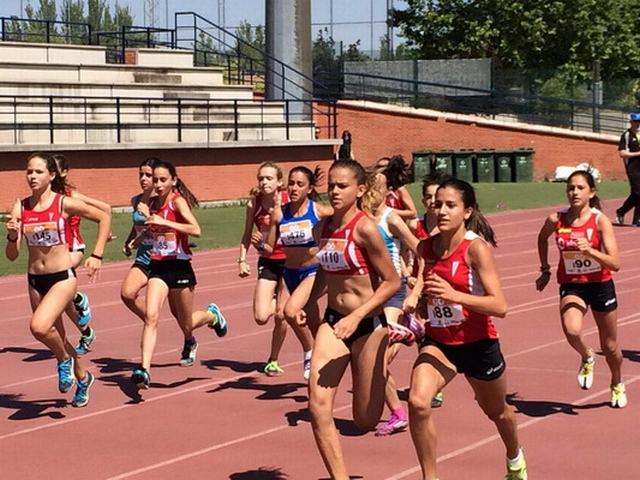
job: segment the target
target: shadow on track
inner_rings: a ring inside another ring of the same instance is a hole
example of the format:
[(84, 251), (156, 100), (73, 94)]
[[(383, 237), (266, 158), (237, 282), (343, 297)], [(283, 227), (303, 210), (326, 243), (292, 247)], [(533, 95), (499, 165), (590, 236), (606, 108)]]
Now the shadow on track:
[(0, 349), (0, 354), (7, 353), (29, 354), (30, 356), (24, 358), (20, 361), (27, 362), (33, 362), (51, 359), (54, 358), (53, 353), (46, 349), (34, 349), (22, 347), (7, 347)]
[(609, 406), (609, 402), (601, 402), (582, 405), (575, 405), (561, 402), (541, 400), (524, 400), (519, 398), (517, 393), (507, 394), (507, 403), (516, 408), (516, 413), (520, 413), (530, 417), (544, 417), (555, 414), (579, 415), (579, 410), (587, 410)]
[(47, 399), (28, 401), (22, 400), (22, 394), (0, 394), (0, 408), (16, 410), (7, 418), (11, 420), (26, 420), (44, 417), (48, 417), (54, 419), (61, 419), (66, 417), (61, 411), (46, 411), (50, 409), (62, 409), (68, 406), (67, 400), (63, 399)]
[[(257, 382), (256, 377), (244, 377), (237, 380), (226, 382), (207, 392), (213, 393), (229, 389), (248, 390), (253, 390), (262, 392), (255, 398), (261, 400), (279, 400), (290, 399), (296, 402), (306, 402), (308, 399), (306, 395), (306, 389), (307, 385), (303, 383), (262, 384)], [(305, 395), (290, 395), (302, 388), (304, 391)]]

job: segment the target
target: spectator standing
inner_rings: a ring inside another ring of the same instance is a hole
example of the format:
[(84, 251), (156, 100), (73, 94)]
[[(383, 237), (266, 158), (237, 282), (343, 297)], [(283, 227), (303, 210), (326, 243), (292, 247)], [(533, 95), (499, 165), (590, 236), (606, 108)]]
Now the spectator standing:
[(631, 113), (630, 118), (630, 126), (622, 135), (620, 139), (618, 151), (620, 156), (624, 160), (625, 169), (629, 182), (631, 191), (629, 195), (622, 205), (616, 211), (616, 224), (624, 224), (624, 216), (629, 210), (634, 209), (633, 222), (633, 226), (640, 226), (640, 144), (638, 138), (638, 130), (640, 126), (640, 113)]

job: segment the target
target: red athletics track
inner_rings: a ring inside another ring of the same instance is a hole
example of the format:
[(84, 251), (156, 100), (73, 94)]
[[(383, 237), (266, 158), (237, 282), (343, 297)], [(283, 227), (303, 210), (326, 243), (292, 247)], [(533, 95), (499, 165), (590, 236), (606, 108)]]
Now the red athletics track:
[[(138, 360), (141, 325), (119, 301), (119, 285), (129, 263), (107, 264), (97, 285), (86, 285), (86, 277), (81, 277), (82, 288), (90, 294), (98, 338), (91, 353), (85, 357), (97, 379), (87, 408), (76, 409), (66, 405), (71, 396), (57, 393), (54, 360), (29, 334), (25, 279), (21, 276), (0, 278), (0, 332), (4, 349), (0, 350), (0, 479), (229, 479), (236, 480), (315, 479), (327, 477), (313, 441), (307, 410), (299, 346), (290, 332), (280, 360), (287, 373), (272, 379), (255, 372), (268, 353), (270, 328), (256, 327), (251, 318), (251, 298), (254, 279), (241, 280), (236, 276), (235, 248), (199, 253), (194, 260), (200, 286), (196, 289), (196, 306), (215, 301), (222, 306), (230, 322), (230, 335), (220, 340), (207, 329), (197, 332), (200, 346), (197, 365), (186, 370), (177, 366), (182, 336), (167, 311), (163, 319), (152, 374), (153, 387), (140, 398), (127, 379)], [(623, 370), (631, 403), (625, 410), (613, 410), (607, 406), (609, 375), (603, 357), (598, 357), (594, 387), (589, 392), (578, 389), (575, 378), (579, 360), (564, 340), (557, 315), (557, 286), (552, 282), (543, 294), (532, 288), (538, 269), (536, 233), (550, 208), (491, 216), (501, 244), (495, 253), (510, 307), (507, 319), (497, 321), (508, 363), (510, 401), (515, 407), (532, 479), (640, 479), (640, 468), (634, 460), (640, 443), (640, 314), (635, 307), (640, 288), (640, 231), (632, 228), (616, 228), (623, 268), (615, 277), (619, 298), (619, 335), (625, 358)], [(464, 378), (458, 378), (445, 390), (445, 405), (436, 412), (441, 480), (472, 477), (476, 480), (495, 479), (504, 476), (504, 452), (493, 426), (481, 413)], [(408, 432), (385, 438), (359, 434), (351, 423), (349, 380), (347, 376), (337, 398), (335, 415), (352, 478), (381, 479), (417, 479), (420, 473)], [(391, 367), (399, 385), (406, 386), (416, 350), (406, 348)], [(595, 346), (598, 339), (590, 316), (585, 327), (588, 340)], [(611, 214), (615, 202), (606, 206)]]

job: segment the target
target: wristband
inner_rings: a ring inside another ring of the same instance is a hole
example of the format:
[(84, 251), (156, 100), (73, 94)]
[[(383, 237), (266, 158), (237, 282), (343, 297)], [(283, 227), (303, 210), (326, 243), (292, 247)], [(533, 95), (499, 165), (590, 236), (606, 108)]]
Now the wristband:
[(16, 243), (18, 239), (17, 235), (16, 238), (11, 238), (9, 234), (7, 234), (6, 238), (8, 242), (12, 243)]
[(550, 266), (548, 265), (544, 266), (541, 266), (540, 268), (540, 272), (544, 273), (545, 272), (550, 272)]
[(103, 260), (103, 257), (95, 254), (93, 253), (89, 256), (92, 258), (97, 259), (101, 261)]

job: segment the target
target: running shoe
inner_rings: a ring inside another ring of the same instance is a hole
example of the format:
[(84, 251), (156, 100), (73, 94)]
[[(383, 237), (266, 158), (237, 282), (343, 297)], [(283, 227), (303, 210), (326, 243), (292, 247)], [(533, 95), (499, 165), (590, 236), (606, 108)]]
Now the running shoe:
[(387, 436), (405, 430), (408, 425), (408, 421), (406, 417), (401, 417), (392, 412), (388, 421), (382, 424), (376, 429), (375, 436)]
[(615, 219), (615, 223), (619, 225), (623, 225), (624, 223), (624, 216), (620, 215), (621, 214), (616, 214)]
[(582, 362), (580, 369), (577, 376), (577, 380), (579, 385), (582, 389), (586, 390), (590, 389), (593, 383), (594, 369), (595, 360), (594, 357), (589, 357), (587, 360)]
[(131, 381), (136, 385), (138, 389), (150, 389), (150, 375), (148, 371), (141, 367), (134, 370), (131, 377)]
[(213, 315), (214, 320), (209, 323), (208, 326), (215, 331), (218, 337), (223, 337), (227, 334), (228, 330), (228, 324), (219, 307), (214, 303), (208, 305), (207, 311)]
[(79, 314), (78, 324), (80, 327), (84, 327), (88, 324), (92, 317), (89, 302), (87, 295), (81, 292), (77, 292), (74, 298), (73, 303), (77, 313)]
[(74, 361), (72, 357), (69, 358), (58, 363), (57, 367), (58, 373), (58, 388), (61, 393), (65, 393), (69, 391), (73, 385), (75, 381), (74, 372), (73, 374), (74, 365)]
[(87, 370), (86, 376), (84, 380), (77, 380), (77, 386), (76, 391), (71, 404), (75, 407), (83, 407), (87, 405), (89, 401), (89, 389), (94, 381), (94, 376)]
[(399, 320), (399, 324), (403, 325), (413, 332), (416, 342), (420, 342), (425, 334), (425, 329), (424, 325), (413, 313), (409, 313), (405, 312), (401, 316)]
[(90, 346), (95, 339), (96, 335), (94, 329), (89, 327), (89, 335), (82, 335), (77, 346), (76, 345), (75, 350), (78, 355), (84, 355), (90, 351)]
[(507, 472), (503, 480), (528, 480), (526, 463), (523, 452), (521, 453), (521, 457), (519, 461), (514, 465), (510, 465), (507, 460)]
[(194, 336), (189, 339), (186, 339), (184, 343), (183, 349), (181, 354), (180, 365), (184, 367), (191, 366), (195, 363), (196, 357), (196, 353), (198, 348), (198, 344)]
[(434, 408), (438, 408), (442, 406), (444, 401), (444, 396), (442, 391), (438, 391), (432, 399), (431, 403), (431, 407)]
[(611, 407), (616, 408), (625, 408), (628, 402), (626, 394), (626, 391), (624, 383), (619, 383), (611, 387)]
[(282, 375), (284, 371), (279, 365), (277, 361), (278, 360), (272, 360), (267, 363), (264, 368), (263, 371), (266, 375), (270, 377), (274, 377)]
[(415, 336), (413, 332), (408, 328), (398, 323), (392, 322), (388, 322), (387, 326), (389, 338), (389, 344), (402, 343), (406, 345), (412, 345), (415, 341)]

